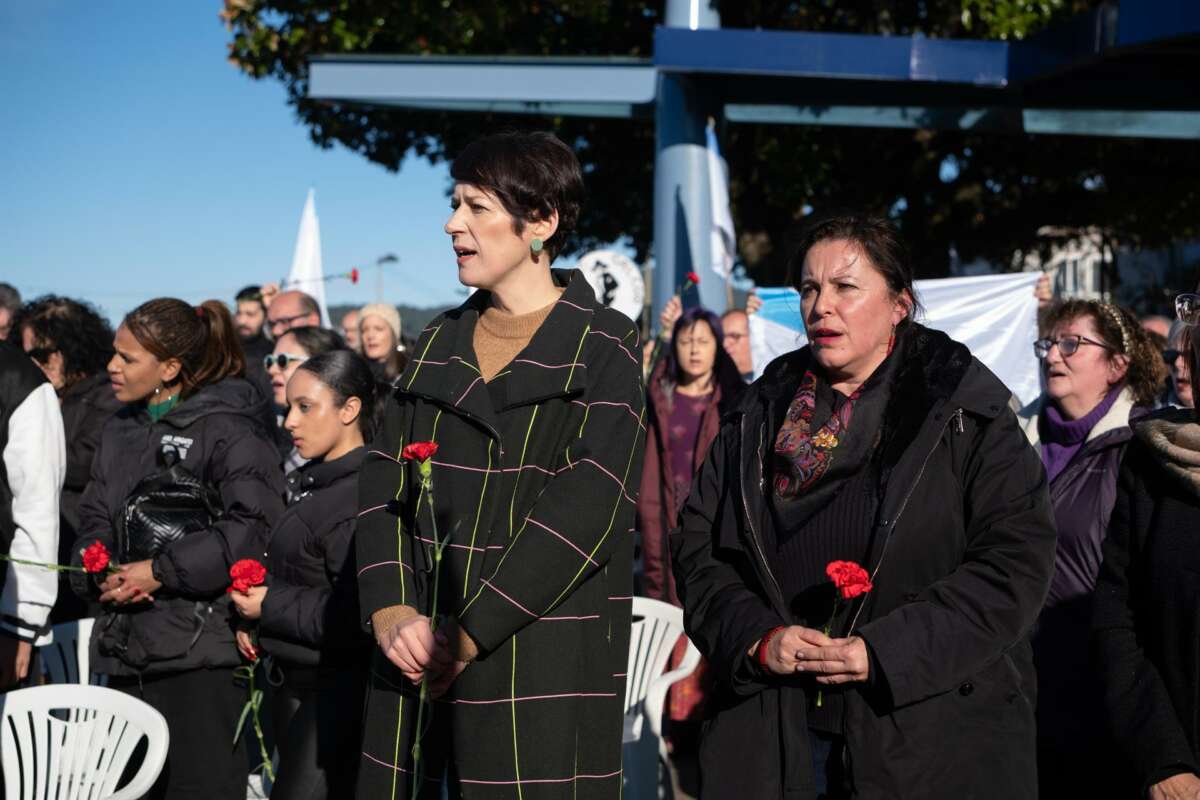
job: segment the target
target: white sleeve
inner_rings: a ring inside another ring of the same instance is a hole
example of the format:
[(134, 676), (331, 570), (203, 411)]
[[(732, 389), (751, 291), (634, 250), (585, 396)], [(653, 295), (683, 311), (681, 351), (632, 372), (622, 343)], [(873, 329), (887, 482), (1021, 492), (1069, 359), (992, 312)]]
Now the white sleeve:
[[(12, 497), (12, 514), (15, 530), (9, 554), (13, 558), (49, 563), (57, 562), (60, 516), (59, 500), (65, 475), (65, 446), (61, 409), (52, 385), (44, 383), (28, 395), (10, 416), (7, 445), (2, 454)], [(38, 644), (48, 631), (47, 618), (57, 596), (58, 573), (54, 570), (8, 562), (5, 584), (0, 599), (0, 625), (5, 631)]]

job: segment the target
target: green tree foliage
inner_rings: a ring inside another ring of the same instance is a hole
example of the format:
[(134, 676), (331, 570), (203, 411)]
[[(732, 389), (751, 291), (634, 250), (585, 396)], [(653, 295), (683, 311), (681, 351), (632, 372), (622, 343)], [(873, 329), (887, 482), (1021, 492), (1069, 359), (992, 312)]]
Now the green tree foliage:
[[(1038, 246), (1038, 228), (1099, 226), (1116, 242), (1156, 246), (1177, 237), (1196, 235), (1200, 218), (1200, 156), (1192, 142), (1014, 135), (986, 135), (949, 131), (743, 125), (727, 125), (722, 137), (741, 257), (752, 276), (762, 284), (782, 281), (788, 231), (807, 210), (850, 206), (892, 214), (904, 230), (923, 276), (945, 275), (952, 245), (964, 260), (982, 257), (1008, 264), (1015, 254)], [(633, 0), (507, 0), (502, 3), (434, 0), (228, 0), (222, 16), (230, 32), (229, 59), (251, 77), (279, 79), (317, 145), (341, 144), (394, 171), (410, 153), (436, 162), (450, 157), (481, 132), (502, 127), (547, 127), (575, 146), (585, 170), (590, 195), (574, 246), (584, 249), (625, 236), (643, 258), (652, 244), (653, 121), (464, 114), (319, 103), (306, 99), (307, 58), (323, 54), (540, 55), (651, 56), (654, 27), (662, 23), (664, 3)], [(1098, 0), (725, 0), (720, 9), (725, 27), (996, 38), (1024, 36), (1061, 18), (1098, 5)]]

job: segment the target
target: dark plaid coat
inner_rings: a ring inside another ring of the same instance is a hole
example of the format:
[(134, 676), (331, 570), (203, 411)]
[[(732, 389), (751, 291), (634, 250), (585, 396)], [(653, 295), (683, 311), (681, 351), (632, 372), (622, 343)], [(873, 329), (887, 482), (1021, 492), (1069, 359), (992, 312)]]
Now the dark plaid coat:
[[(358, 796), (405, 799), (417, 781), (434, 797), (448, 757), (465, 798), (614, 798), (620, 795), (622, 721), (632, 588), (632, 530), (645, 436), (640, 350), (636, 327), (620, 313), (601, 307), (580, 272), (554, 271), (554, 278), (566, 291), (526, 348), (488, 384), (481, 380), (473, 347), (474, 326), (489, 294), (480, 291), (463, 306), (438, 318), (423, 332), (388, 410), (384, 433), (369, 453), (361, 474), (357, 544), (362, 611), (368, 621), (377, 609), (402, 604), (431, 613), (434, 517), (438, 536), (449, 537), (440, 575), (438, 614), (455, 614), (482, 651), (458, 678), (448, 695), (432, 705), (432, 721), (421, 746), (420, 778), (414, 780), (413, 735), (418, 713), (417, 691), (376, 649), (373, 664)], [(433, 462), (433, 510), (420, 492), (416, 466), (397, 459), (404, 445), (427, 439), (440, 444)]]

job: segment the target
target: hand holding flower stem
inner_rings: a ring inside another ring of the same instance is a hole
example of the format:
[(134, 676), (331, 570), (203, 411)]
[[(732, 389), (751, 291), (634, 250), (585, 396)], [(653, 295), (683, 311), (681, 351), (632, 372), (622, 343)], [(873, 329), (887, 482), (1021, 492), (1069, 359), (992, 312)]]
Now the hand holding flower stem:
[[(832, 582), (836, 590), (833, 612), (823, 630), (825, 636), (830, 636), (833, 624), (836, 618), (841, 599), (848, 601), (872, 591), (873, 585), (867, 571), (854, 561), (831, 561), (826, 568), (826, 573)], [(823, 690), (818, 690), (815, 706), (822, 707)]]
[[(662, 347), (671, 339), (673, 325), (661, 324), (658, 336), (655, 341), (648, 364), (646, 379), (652, 374), (661, 354)], [(687, 290), (694, 286), (698, 286), (700, 282), (699, 276), (694, 272), (688, 272), (684, 280), (676, 290), (671, 302), (675, 302), (675, 298), (681, 298)]]
[[(429, 617), (431, 629), (436, 632), (440, 622), (438, 615), (438, 603), (440, 591), (441, 560), (449, 538), (444, 541), (438, 533), (433, 493), (431, 460), (438, 450), (437, 442), (413, 442), (402, 449), (401, 458), (417, 462), (420, 487), (417, 506), (419, 512), (422, 498), (426, 501), (429, 511), (433, 543), (433, 581)], [(422, 778), (421, 743), (432, 720), (425, 720), (425, 711), (430, 699), (430, 685), (433, 678), (426, 672), (420, 683), (417, 717), (415, 725), (416, 735), (412, 749), (413, 771), (412, 797), (418, 797)]]
[[(267, 750), (259, 713), (264, 693), (255, 687), (255, 673), (260, 662), (256, 650), (251, 650), (248, 655), (244, 652), (250, 662), (249, 666), (241, 666), (234, 670), (234, 674), (247, 680), (249, 694), (236, 727), (233, 742), (236, 746), (248, 715), (251, 719), (258, 742), (261, 761), (260, 765), (268, 779), (273, 782), (275, 778), (269, 752)], [(267, 575), (267, 569), (255, 559), (243, 559), (234, 563), (230, 569), (231, 584), (226, 592), (232, 595), (237, 592), (247, 595), (251, 589), (264, 585)]]

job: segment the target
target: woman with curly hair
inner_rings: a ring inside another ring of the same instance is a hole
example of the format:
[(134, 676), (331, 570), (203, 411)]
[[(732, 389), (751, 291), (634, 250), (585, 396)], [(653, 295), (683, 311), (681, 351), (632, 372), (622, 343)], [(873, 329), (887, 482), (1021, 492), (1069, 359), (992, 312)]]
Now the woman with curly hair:
[(1079, 781), (1094, 781), (1092, 794), (1105, 795), (1118, 777), (1098, 765), (1117, 761), (1095, 758), (1111, 746), (1105, 735), (1099, 691), (1088, 654), (1091, 599), (1102, 559), (1102, 546), (1114, 502), (1121, 459), (1133, 435), (1131, 425), (1151, 410), (1167, 375), (1161, 354), (1131, 312), (1112, 304), (1073, 299), (1052, 310), (1046, 322), (1049, 335), (1033, 344), (1045, 375), (1045, 394), (1020, 413), (1027, 438), (1039, 450), (1045, 467), (1058, 530), (1055, 572), (1033, 640), (1039, 684), (1038, 725), (1040, 794), (1050, 797), (1086, 794)]
[[(99, 443), (103, 425), (121, 406), (110, 387), (106, 367), (113, 354), (112, 344), (113, 332), (107, 321), (88, 303), (54, 295), (45, 295), (25, 304), (16, 314), (10, 337), (42, 370), (56, 391), (61, 405), (66, 445), (66, 475), (60, 501), (59, 563), (70, 563), (79, 523), (79, 502), (90, 476), (92, 461)], [(49, 619), (54, 623), (89, 617), (87, 605), (70, 590), (63, 572), (56, 602)]]

